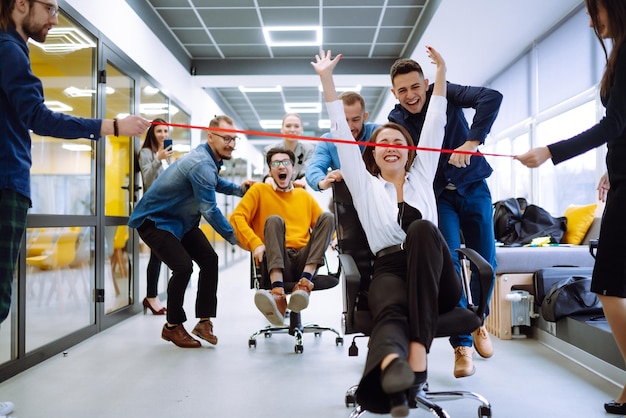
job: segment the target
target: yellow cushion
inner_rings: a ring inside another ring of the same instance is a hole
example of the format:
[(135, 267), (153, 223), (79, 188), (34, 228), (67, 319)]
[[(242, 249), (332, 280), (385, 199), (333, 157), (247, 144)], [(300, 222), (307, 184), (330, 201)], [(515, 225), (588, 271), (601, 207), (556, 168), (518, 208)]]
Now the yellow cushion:
[(597, 204), (584, 205), (571, 205), (566, 208), (564, 215), (567, 219), (567, 229), (561, 241), (561, 243), (567, 244), (580, 245), (593, 221), (594, 220)]

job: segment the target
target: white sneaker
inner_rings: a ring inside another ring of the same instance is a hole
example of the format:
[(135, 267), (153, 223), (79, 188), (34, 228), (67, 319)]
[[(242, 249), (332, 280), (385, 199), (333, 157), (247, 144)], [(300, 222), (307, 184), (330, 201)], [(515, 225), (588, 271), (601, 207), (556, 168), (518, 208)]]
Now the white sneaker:
[(6, 401), (4, 402), (0, 402), (0, 416), (4, 415), (5, 416), (11, 413), (14, 409), (14, 405), (12, 402)]

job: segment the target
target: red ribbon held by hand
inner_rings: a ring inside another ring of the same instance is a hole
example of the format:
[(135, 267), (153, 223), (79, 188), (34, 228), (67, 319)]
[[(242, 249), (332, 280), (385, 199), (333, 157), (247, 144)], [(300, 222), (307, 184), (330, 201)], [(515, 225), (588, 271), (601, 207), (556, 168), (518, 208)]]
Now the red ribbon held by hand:
[(310, 136), (294, 135), (279, 133), (253, 131), (249, 130), (230, 129), (215, 127), (208, 127), (171, 123), (155, 122), (154, 120), (151, 124), (162, 125), (185, 129), (198, 129), (216, 132), (231, 133), (236, 133), (254, 136), (260, 136), (282, 138), (286, 138), (298, 140), (313, 141), (359, 145), (371, 147), (376, 147), (395, 148), (422, 151), (453, 154), (454, 153), (481, 156), (508, 157), (513, 159), (513, 155), (456, 150), (448, 149), (423, 147), (407, 145), (391, 144), (379, 144), (371, 142), (359, 142), (352, 139), (348, 140), (344, 139), (330, 138), (325, 138)]

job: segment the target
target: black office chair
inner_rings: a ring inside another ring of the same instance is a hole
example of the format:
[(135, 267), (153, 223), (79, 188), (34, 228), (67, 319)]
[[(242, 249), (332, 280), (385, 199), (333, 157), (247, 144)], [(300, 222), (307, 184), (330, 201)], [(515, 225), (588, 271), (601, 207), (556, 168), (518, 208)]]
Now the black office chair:
[[(303, 334), (308, 333), (314, 333), (315, 337), (319, 337), (323, 332), (328, 331), (336, 334), (335, 342), (336, 346), (343, 345), (343, 338), (339, 332), (332, 328), (323, 326), (313, 323), (306, 323), (303, 325), (301, 321), (301, 313), (287, 311), (286, 315), (289, 319), (289, 323), (282, 326), (269, 325), (256, 331), (249, 337), (248, 344), (250, 348), (256, 347), (256, 337), (262, 334), (268, 339), (274, 334), (288, 334), (294, 336), (296, 341), (294, 349), (296, 354), (303, 353), (304, 348), (303, 343)], [(264, 262), (258, 265), (254, 258), (255, 257), (251, 257), (251, 288), (256, 290), (262, 289), (270, 290), (271, 286), (268, 273)], [(327, 274), (316, 274), (314, 291), (329, 289), (335, 287), (339, 282), (339, 272), (334, 274), (330, 272), (326, 263)], [(289, 294), (298, 281), (286, 281), (284, 284), (285, 288), (285, 292)]]
[[(361, 334), (354, 337), (348, 355), (358, 355), (358, 349), (356, 345), (356, 338), (370, 336), (373, 325), (367, 302), (367, 294), (374, 258), (370, 250), (347, 187), (343, 182), (333, 183), (333, 194), (340, 266), (343, 281), (344, 313), (343, 311), (344, 334)], [(492, 267), (474, 250), (467, 248), (456, 250), (471, 263), (478, 271), (481, 283), (481, 299), (477, 305), (471, 305), (468, 309), (458, 307), (451, 311), (440, 316), (436, 337), (448, 337), (453, 335), (470, 334), (483, 324), (487, 302), (487, 297), (493, 276)], [(450, 417), (435, 401), (471, 398), (480, 402), (478, 417), (491, 417), (491, 406), (483, 396), (472, 392), (462, 391), (449, 391), (433, 392), (425, 384), (425, 389), (416, 398), (417, 407), (429, 411), (438, 417)], [(349, 418), (359, 418), (365, 411), (356, 402), (355, 393), (358, 386), (352, 386), (346, 393), (345, 400), (346, 406), (355, 406)], [(468, 295), (468, 285), (466, 280), (464, 289)]]

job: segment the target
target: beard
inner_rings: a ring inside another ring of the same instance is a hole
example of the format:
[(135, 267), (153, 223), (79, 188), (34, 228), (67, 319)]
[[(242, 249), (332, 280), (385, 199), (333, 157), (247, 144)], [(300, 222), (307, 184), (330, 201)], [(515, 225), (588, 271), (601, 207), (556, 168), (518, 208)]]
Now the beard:
[(232, 157), (232, 151), (230, 154), (224, 155), (222, 153), (218, 152), (216, 152), (217, 156), (222, 160), (230, 160)]
[(38, 25), (33, 22), (32, 15), (32, 7), (28, 15), (23, 22), (22, 27), (23, 30), (26, 35), (36, 41), (41, 43), (45, 42), (47, 36), (46, 25)]

